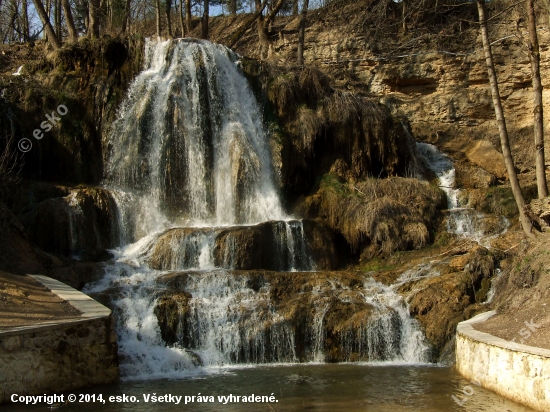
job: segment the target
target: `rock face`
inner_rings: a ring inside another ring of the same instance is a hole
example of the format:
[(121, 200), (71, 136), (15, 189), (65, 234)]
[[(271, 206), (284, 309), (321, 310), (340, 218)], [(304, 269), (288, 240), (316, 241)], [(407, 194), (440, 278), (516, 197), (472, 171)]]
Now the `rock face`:
[[(55, 53), (40, 56), (32, 55), (34, 60), (25, 60), (26, 75), (0, 77), (0, 86), (4, 91), (5, 113), (12, 113), (14, 122), (0, 114), (0, 130), (13, 135), (17, 141), (22, 138), (30, 138), (34, 148), (24, 156), (23, 175), (28, 178), (50, 181), (93, 184), (98, 184), (103, 176), (103, 159), (108, 142), (101, 141), (103, 134), (115, 117), (117, 107), (125, 93), (128, 83), (141, 68), (143, 42), (139, 40), (124, 41), (116, 39), (94, 42), (83, 39), (76, 44), (67, 45)], [(42, 140), (34, 140), (33, 133), (52, 112), (60, 118), (49, 132), (44, 133)], [(66, 106), (67, 114), (60, 117), (57, 110), (60, 105)]]
[[(363, 2), (348, 2), (341, 7), (321, 9), (308, 15), (304, 54), (305, 63), (318, 68), (332, 77), (332, 85), (340, 90), (370, 93), (376, 96), (396, 114), (405, 116), (410, 123), (415, 138), (435, 144), (446, 153), (458, 159), (464, 158), (463, 149), (474, 140), (489, 140), (498, 151), (500, 146), (478, 25), (464, 24), (465, 20), (475, 19), (476, 12), (473, 4), (447, 14), (444, 26), (431, 15), (416, 26), (417, 36), (401, 34), (400, 13), (391, 7), (396, 3), (385, 3), (383, 7), (387, 7), (383, 20), (377, 21), (376, 12)], [(530, 64), (520, 40), (508, 35), (516, 30), (515, 20), (492, 26), (493, 49), (496, 70), (512, 147), (519, 170), (534, 168), (534, 153), (532, 142), (533, 108)], [(276, 40), (274, 45), (275, 57), (279, 63), (295, 64), (298, 35), (287, 30), (286, 24), (291, 28), (293, 17), (277, 19)], [(247, 56), (258, 56), (257, 34), (252, 30), (237, 46), (237, 50)], [(210, 32), (214, 40), (223, 43), (229, 36), (226, 31), (224, 21), (220, 19), (212, 24)], [(543, 79), (550, 76), (550, 50), (541, 47), (541, 74)], [(547, 44), (549, 34), (545, 29), (547, 22), (540, 19), (540, 44)], [(545, 88), (543, 99), (544, 112), (550, 111), (550, 95)], [(520, 22), (521, 30), (526, 31), (525, 22)], [(550, 131), (546, 124), (546, 136)]]
[[(331, 87), (329, 78), (319, 70), (308, 68), (302, 71), (286, 70), (280, 73), (273, 67), (272, 71), (260, 70), (254, 73), (260, 79), (263, 99), (268, 109), (274, 112), (270, 117), (271, 143), (275, 167), (279, 173), (281, 188), (289, 203), (314, 189), (320, 177), (336, 167), (347, 180), (355, 181), (372, 176), (384, 177), (404, 175), (415, 167), (415, 157), (414, 140), (408, 130), (407, 122), (403, 119), (392, 116), (388, 109), (373, 99), (359, 94), (345, 93)], [(253, 71), (250, 67), (244, 68)]]
[(330, 270), (338, 267), (340, 259), (336, 252), (335, 234), (323, 226), (313, 221), (288, 221), (271, 221), (256, 225), (214, 228), (178, 228), (169, 230), (160, 236), (151, 247), (148, 259), (149, 267), (161, 270), (179, 270), (206, 266), (239, 270), (263, 269), (268, 270), (286, 271), (294, 269), (301, 270), (310, 270), (314, 268), (321, 270)]
[[(494, 259), (485, 248), (477, 247), (470, 252), (454, 257), (449, 263), (449, 267), (452, 272), (410, 283), (401, 288), (400, 292), (407, 296), (411, 313), (422, 325), (428, 340), (433, 344), (436, 351), (440, 353), (455, 334), (457, 323), (470, 317), (470, 313), (466, 311), (471, 305), (485, 301), (494, 269)], [(470, 308), (475, 312), (475, 307)]]
[(36, 204), (30, 212), (23, 214), (20, 218), (31, 240), (46, 251), (56, 253), (67, 256), (76, 255), (86, 260), (96, 260), (108, 255), (104, 250), (119, 245), (119, 227), (117, 207), (115, 202), (109, 191), (99, 188), (79, 188), (70, 190), (68, 196), (50, 198)]
[(4, 204), (0, 202), (0, 269), (9, 272), (17, 274), (38, 273), (44, 270), (44, 264), (50, 260), (30, 242), (23, 227), (13, 214)]
[(465, 153), (468, 160), (478, 166), (502, 180), (507, 178), (507, 173), (502, 154), (495, 149), (490, 142), (482, 140), (481, 141), (477, 141), (468, 146)]

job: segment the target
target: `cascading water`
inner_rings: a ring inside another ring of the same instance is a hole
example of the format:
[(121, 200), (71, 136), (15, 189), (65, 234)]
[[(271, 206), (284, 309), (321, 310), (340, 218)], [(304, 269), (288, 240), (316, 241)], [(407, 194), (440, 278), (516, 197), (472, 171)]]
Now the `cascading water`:
[[(126, 379), (184, 376), (202, 371), (204, 367), (223, 366), (238, 363), (322, 362), (336, 355), (327, 353), (327, 342), (337, 342), (342, 346), (337, 359), (418, 363), (428, 361), (428, 347), (416, 321), (410, 318), (405, 301), (394, 290), (369, 279), (353, 287), (336, 280), (320, 282), (318, 273), (298, 273), (315, 269), (303, 223), (285, 216), (275, 187), (267, 135), (263, 126), (261, 112), (246, 80), (239, 70), (238, 57), (227, 48), (204, 41), (183, 39), (160, 42), (146, 41), (145, 70), (134, 81), (111, 132), (105, 186), (110, 189), (117, 204), (121, 248), (115, 251), (116, 261), (108, 266), (104, 278), (86, 289), (89, 294), (109, 291), (117, 318), (121, 371)], [(346, 311), (351, 303), (363, 309), (341, 324), (334, 325), (334, 311)], [(285, 296), (292, 275), (304, 283), (289, 298)]]
[[(162, 215), (171, 220), (185, 221), (195, 226), (212, 226), (255, 223), (271, 220), (285, 220), (274, 183), (272, 166), (260, 109), (250, 88), (238, 68), (238, 56), (223, 46), (196, 40), (146, 42), (145, 69), (132, 84), (110, 136), (110, 154), (106, 172), (109, 187), (140, 194), (150, 216)], [(146, 223), (139, 219), (138, 225)]]
[[(446, 193), (448, 205), (447, 230), (450, 232), (475, 241), (481, 243), (488, 240), (491, 236), (500, 234), (499, 232), (495, 233), (487, 233), (484, 227), (484, 223), (485, 215), (471, 208), (461, 207), (458, 200), (460, 190), (455, 187), (455, 169), (452, 160), (431, 144), (418, 142), (416, 145), (417, 151), (423, 156), (431, 170), (435, 173), (439, 180), (441, 189)], [(509, 223), (505, 217), (501, 217), (501, 221), (499, 225), (501, 232), (507, 230)]]

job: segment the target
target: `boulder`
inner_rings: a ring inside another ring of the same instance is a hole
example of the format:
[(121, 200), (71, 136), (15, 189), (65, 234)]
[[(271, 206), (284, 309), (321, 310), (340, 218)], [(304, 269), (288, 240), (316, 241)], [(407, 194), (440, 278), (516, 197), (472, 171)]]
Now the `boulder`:
[(466, 150), (466, 157), (471, 162), (497, 177), (499, 179), (503, 180), (508, 179), (507, 172), (502, 154), (496, 150), (490, 142), (485, 140), (478, 140), (469, 145)]

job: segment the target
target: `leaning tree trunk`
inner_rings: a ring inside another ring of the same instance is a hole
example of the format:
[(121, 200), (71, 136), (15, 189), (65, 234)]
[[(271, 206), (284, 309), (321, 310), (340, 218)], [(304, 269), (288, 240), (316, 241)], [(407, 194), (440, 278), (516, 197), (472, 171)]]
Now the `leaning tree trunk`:
[(37, 12), (44, 27), (46, 33), (48, 37), (48, 41), (54, 49), (59, 49), (60, 45), (59, 41), (56, 36), (53, 28), (47, 14), (41, 1), (42, 0), (33, 0), (34, 5)]
[(534, 99), (534, 122), (535, 158), (537, 186), (539, 200), (549, 195), (548, 192), (545, 169), (544, 136), (543, 119), (543, 110), (542, 93), (543, 89), (541, 80), (540, 69), (540, 55), (537, 31), (536, 26), (536, 19), (533, 0), (527, 0), (528, 29), (529, 33), (528, 46), (532, 72), (532, 79)]
[(209, 19), (209, 0), (204, 0), (204, 7), (202, 19), (201, 24), (201, 38), (204, 39), (208, 39)]
[(297, 55), (297, 64), (302, 67), (303, 64), (303, 59), (305, 40), (305, 32), (306, 22), (309, 0), (304, 0), (303, 5), (301, 16), (299, 31), (299, 35)]
[(484, 0), (476, 0), (479, 16), (479, 21), (481, 29), (481, 34), (491, 90), (496, 118), (500, 136), (503, 157), (509, 178), (512, 191), (519, 210), (520, 220), (524, 231), (528, 237), (535, 237), (531, 230), (531, 224), (524, 212), (524, 208), (525, 204), (515, 169), (511, 153), (507, 129), (502, 107), (497, 80), (493, 59), (491, 47), (488, 36), (486, 13)]
[(403, 33), (406, 33), (407, 31), (406, 12), (407, 12), (406, 4), (406, 0), (402, 0), (402, 27)]
[(65, 19), (67, 26), (69, 37), (69, 41), (72, 42), (76, 42), (78, 39), (78, 32), (75, 26), (74, 20), (72, 15), (71, 8), (69, 2), (69, 0), (61, 0), (65, 16)]

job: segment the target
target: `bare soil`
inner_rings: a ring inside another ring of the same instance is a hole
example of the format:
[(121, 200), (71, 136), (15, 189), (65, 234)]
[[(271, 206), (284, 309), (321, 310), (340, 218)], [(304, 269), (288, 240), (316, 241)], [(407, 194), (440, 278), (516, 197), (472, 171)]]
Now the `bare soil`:
[(550, 350), (550, 234), (542, 234), (536, 242), (523, 242), (513, 263), (506, 267), (496, 286), (495, 299), (491, 306), (499, 313), (484, 323), (473, 325), (476, 330), (483, 331), (504, 339)]
[(78, 318), (81, 313), (67, 302), (60, 298), (40, 283), (31, 277), (26, 275), (25, 276), (15, 275), (0, 271), (0, 330), (6, 330), (15, 327), (32, 325), (62, 319)]
[(499, 314), (494, 316), (484, 323), (473, 325), (474, 329), (499, 337), (506, 340), (527, 345), (541, 348), (550, 349), (550, 298), (543, 302), (538, 302), (536, 307), (530, 308), (510, 314)]

